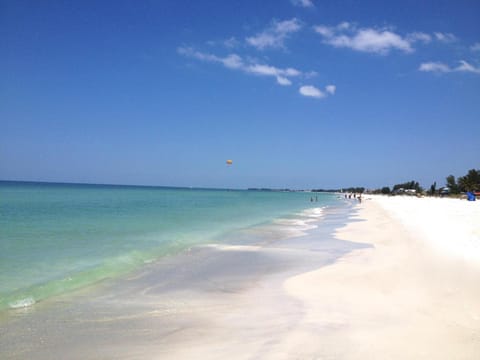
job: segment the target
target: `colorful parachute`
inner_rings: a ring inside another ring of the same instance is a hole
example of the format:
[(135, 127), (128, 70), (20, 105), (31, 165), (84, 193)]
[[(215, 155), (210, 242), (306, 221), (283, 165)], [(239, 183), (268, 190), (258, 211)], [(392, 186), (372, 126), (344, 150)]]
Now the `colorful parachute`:
[(226, 164), (228, 165), (232, 165), (233, 163), (233, 161), (231, 160), (226, 160)]

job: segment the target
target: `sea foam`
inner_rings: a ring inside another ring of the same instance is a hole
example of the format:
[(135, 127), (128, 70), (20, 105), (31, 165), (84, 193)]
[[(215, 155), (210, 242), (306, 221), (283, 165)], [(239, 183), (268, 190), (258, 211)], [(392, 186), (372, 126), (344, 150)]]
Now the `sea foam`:
[(29, 307), (35, 304), (36, 302), (34, 298), (32, 297), (28, 297), (19, 300), (13, 301), (9, 303), (9, 307), (13, 309), (16, 309)]

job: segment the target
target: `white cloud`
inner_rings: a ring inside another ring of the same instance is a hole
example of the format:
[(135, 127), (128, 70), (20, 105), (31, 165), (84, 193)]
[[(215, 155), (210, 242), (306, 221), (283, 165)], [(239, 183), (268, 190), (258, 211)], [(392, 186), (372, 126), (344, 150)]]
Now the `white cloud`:
[(306, 86), (301, 86), (299, 89), (299, 93), (304, 96), (309, 97), (311, 97), (319, 99), (324, 98), (328, 95), (334, 95), (336, 90), (336, 86), (334, 85), (328, 85), (326, 86), (324, 91), (323, 91), (316, 87), (311, 85), (304, 85)]
[(374, 29), (363, 29), (358, 32), (351, 40), (346, 43), (346, 45), (356, 50), (370, 52), (380, 53), (385, 54), (394, 48), (407, 52), (413, 51), (409, 42), (404, 39), (400, 36), (390, 31), (378, 31)]
[(326, 88), (326, 92), (332, 95), (334, 95), (336, 91), (336, 86), (334, 85), (327, 85)]
[(434, 34), (437, 40), (441, 41), (442, 42), (452, 42), (457, 40), (456, 36), (450, 33), (445, 33), (435, 32)]
[(279, 22), (274, 22), (274, 24), (273, 28), (276, 33), (281, 34), (285, 34), (298, 31), (301, 27), (301, 24), (299, 20), (295, 18), (292, 19)]
[(291, 3), (296, 6), (307, 8), (311, 8), (314, 7), (313, 1), (311, 0), (291, 0)]
[(290, 20), (280, 21), (274, 21), (269, 28), (258, 34), (254, 36), (246, 38), (248, 44), (255, 47), (260, 50), (263, 50), (267, 48), (284, 48), (284, 42), (290, 34), (294, 33), (300, 30), (302, 25), (301, 25), (300, 21), (294, 18)]
[(210, 40), (206, 42), (207, 44), (208, 45), (214, 47), (220, 46), (231, 49), (236, 48), (240, 45), (240, 42), (233, 36), (229, 38), (224, 40)]
[[(344, 47), (363, 52), (368, 52), (386, 55), (394, 49), (409, 53), (414, 50), (411, 45), (412, 41), (397, 34), (392, 31), (384, 29), (364, 28), (358, 29), (347, 22), (343, 22), (335, 27), (330, 27), (322, 25), (316, 26), (313, 29), (324, 38), (324, 42), (335, 47)], [(424, 40), (427, 36), (422, 36)], [(417, 39), (420, 35), (416, 35)]]
[(333, 28), (322, 25), (317, 25), (319, 26), (314, 26), (314, 30), (321, 35), (325, 37), (330, 38), (334, 36), (335, 34)]
[(231, 54), (227, 56), (222, 58), (212, 54), (204, 53), (196, 51), (194, 49), (187, 47), (179, 47), (177, 50), (179, 54), (199, 60), (207, 62), (221, 63), (226, 67), (232, 69), (240, 69), (244, 67), (243, 61), (241, 57), (235, 54)]
[[(414, 51), (413, 45), (416, 43), (430, 43), (434, 38), (439, 41), (446, 43), (456, 41), (457, 37), (450, 33), (446, 33), (436, 32), (432, 35), (422, 32), (413, 32), (405, 35), (401, 35), (388, 28), (359, 28), (352, 24), (347, 22), (343, 22), (335, 26), (328, 26), (322, 25), (314, 26), (314, 30), (323, 37), (323, 42), (331, 45), (335, 47), (343, 47), (358, 51), (374, 53), (385, 55), (394, 50), (402, 51), (406, 53), (410, 53)], [(477, 47), (480, 51), (480, 42)]]
[(223, 63), (223, 64), (225, 67), (233, 69), (239, 69), (243, 67), (244, 66), (243, 61), (240, 56), (239, 56), (235, 54), (231, 54), (226, 57), (219, 60)]
[(350, 28), (351, 28), (352, 25), (348, 22), (343, 22), (337, 25), (337, 27), (338, 30), (346, 30)]
[(223, 42), (224, 46), (228, 48), (233, 48), (238, 46), (239, 44), (238, 40), (235, 37), (231, 37)]
[(307, 97), (322, 98), (326, 96), (321, 90), (315, 87), (310, 85), (308, 85), (300, 87), (299, 92), (302, 95)]
[(220, 59), (214, 55), (203, 53), (196, 51), (192, 48), (188, 47), (179, 47), (178, 49), (177, 47), (177, 52), (182, 55), (198, 59), (198, 60), (215, 62), (216, 61), (220, 61)]
[(451, 67), (446, 64), (439, 62), (432, 62), (422, 63), (419, 68), (420, 71), (429, 72), (445, 73), (458, 72), (467, 72), (476, 74), (480, 74), (480, 67), (476, 67), (467, 62), (463, 60), (459, 60), (459, 65), (455, 67)]
[(277, 76), (276, 79), (278, 84), (285, 86), (288, 86), (292, 84), (292, 82), (287, 78), (281, 76)]
[(438, 62), (428, 62), (426, 63), (422, 63), (419, 68), (420, 71), (429, 72), (451, 72), (451, 70), (448, 65)]
[(414, 32), (407, 35), (407, 40), (412, 43), (415, 42), (419, 41), (424, 43), (428, 43), (431, 42), (432, 38), (431, 35), (421, 32)]
[(301, 76), (302, 72), (293, 68), (278, 68), (270, 65), (262, 64), (249, 60), (245, 60), (236, 54), (230, 54), (224, 57), (220, 57), (213, 54), (203, 53), (187, 47), (181, 47), (177, 49), (179, 54), (196, 59), (201, 61), (221, 64), (227, 68), (241, 71), (245, 73), (261, 76), (271, 77), (275, 78), (278, 84), (284, 86), (292, 85), (290, 78)]
[(471, 51), (480, 51), (480, 42), (478, 42), (474, 44), (470, 47)]
[(475, 67), (472, 65), (463, 60), (460, 60), (460, 65), (455, 68), (454, 71), (469, 72), (475, 73), (476, 74), (480, 74), (480, 67)]
[(361, 29), (352, 37), (344, 36), (338, 36), (333, 38), (328, 42), (337, 47), (348, 47), (358, 51), (371, 52), (385, 54), (394, 48), (407, 52), (411, 52), (412, 49), (409, 43), (398, 35), (389, 31), (378, 31), (374, 29)]
[(278, 37), (273, 34), (267, 33), (262, 33), (252, 37), (250, 37), (246, 39), (247, 43), (261, 50), (262, 50), (269, 47), (283, 47), (283, 39), (279, 39)]
[(287, 77), (295, 77), (301, 75), (301, 72), (295, 69), (291, 68), (283, 69), (277, 68), (273, 66), (261, 64), (253, 64), (245, 67), (244, 70), (245, 72), (254, 74), (262, 76), (271, 76), (276, 78), (278, 84), (283, 85), (291, 85), (291, 81)]

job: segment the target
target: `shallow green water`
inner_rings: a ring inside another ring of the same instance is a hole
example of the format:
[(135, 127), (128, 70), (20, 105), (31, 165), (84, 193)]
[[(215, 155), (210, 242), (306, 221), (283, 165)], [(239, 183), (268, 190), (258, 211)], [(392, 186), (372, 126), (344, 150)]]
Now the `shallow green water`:
[(327, 206), (336, 202), (332, 194), (318, 194), (318, 202), (310, 202), (310, 193), (216, 190), (120, 186), (0, 182), (0, 309), (27, 306), (37, 301), (131, 271), (162, 256), (175, 253), (196, 244), (229, 240), (227, 234), (278, 218), (288, 216), (311, 207)]

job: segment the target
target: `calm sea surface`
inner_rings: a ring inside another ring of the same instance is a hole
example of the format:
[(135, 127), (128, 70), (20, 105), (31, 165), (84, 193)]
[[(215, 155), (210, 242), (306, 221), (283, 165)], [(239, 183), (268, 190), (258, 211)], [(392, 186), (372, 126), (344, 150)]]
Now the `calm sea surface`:
[(166, 255), (174, 254), (197, 244), (227, 241), (235, 232), (283, 218), (291, 217), (308, 209), (328, 206), (337, 202), (333, 194), (318, 194), (318, 202), (310, 202), (311, 194), (298, 192), (244, 191), (119, 186), (5, 182), (0, 182), (0, 309), (28, 306), (40, 300), (97, 282), (103, 279), (123, 274)]

